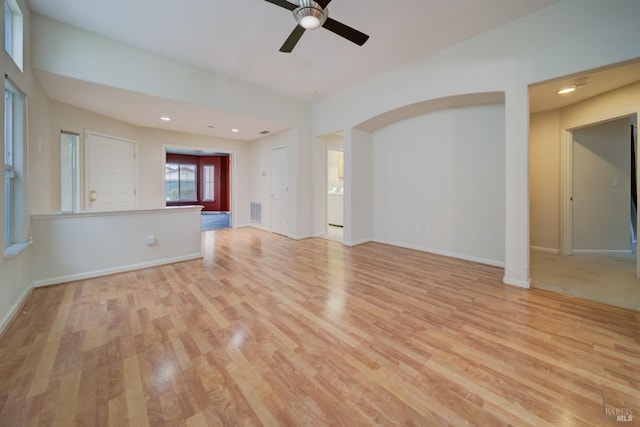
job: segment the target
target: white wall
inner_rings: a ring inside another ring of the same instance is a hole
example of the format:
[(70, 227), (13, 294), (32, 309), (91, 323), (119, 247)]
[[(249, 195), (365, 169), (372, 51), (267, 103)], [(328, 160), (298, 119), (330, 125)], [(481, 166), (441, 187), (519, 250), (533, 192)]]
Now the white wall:
[(373, 188), (374, 236), (377, 241), (498, 265), (504, 265), (505, 164), (504, 133), (504, 106), (492, 105), (443, 110), (399, 122), (373, 133)]
[[(346, 132), (373, 117), (419, 102), (458, 95), (485, 92), (505, 92), (505, 275), (503, 280), (507, 283), (522, 286), (529, 286), (529, 220), (528, 145), (529, 123), (527, 88), (529, 84), (585, 70), (632, 59), (640, 56), (640, 28), (636, 17), (640, 15), (640, 2), (633, 0), (620, 0), (613, 2), (603, 2), (599, 0), (565, 0), (424, 59), (393, 70), (334, 96), (321, 100), (312, 106), (313, 135), (320, 135), (342, 129)], [(356, 201), (349, 202), (348, 197), (345, 201), (346, 210), (356, 208), (366, 212), (366, 206), (358, 206)], [(351, 195), (359, 193), (363, 188), (353, 184)], [(345, 227), (345, 236), (350, 232)]]
[[(289, 225), (288, 236), (292, 238), (299, 238), (308, 237), (305, 233), (306, 225), (301, 225), (298, 220), (300, 216), (298, 208), (301, 204), (299, 200), (301, 194), (307, 192), (306, 188), (302, 188), (303, 183), (298, 180), (298, 168), (300, 164), (297, 147), (298, 130), (292, 129), (257, 140), (250, 143), (250, 159), (248, 173), (251, 191), (250, 202), (260, 202), (262, 206), (262, 223), (249, 224), (249, 219), (241, 225), (249, 225), (266, 230), (272, 231), (271, 204), (271, 153), (273, 149), (287, 147), (289, 163), (289, 183), (288, 188), (289, 208), (288, 215)], [(310, 212), (307, 207), (304, 212)]]
[(533, 249), (551, 253), (559, 253), (560, 237), (560, 143), (560, 110), (553, 110), (530, 115), (530, 142), (529, 147), (530, 169), (530, 209), (531, 245)]
[(358, 129), (353, 129), (345, 134), (344, 143), (344, 219), (343, 242), (347, 245), (356, 245), (373, 240), (373, 193), (374, 189), (373, 183), (373, 153), (372, 134)]
[(298, 126), (309, 126), (308, 105), (301, 101), (275, 93), (253, 85), (148, 51), (34, 14), (33, 37), (33, 67), (50, 73), (104, 85), (226, 111)]
[[(46, 285), (93, 277), (197, 258), (201, 257), (200, 207), (178, 207), (162, 209), (109, 212), (90, 212), (75, 214), (61, 214), (37, 215), (33, 216), (34, 256), (38, 261), (33, 267), (33, 280), (35, 285)], [(146, 241), (147, 236), (155, 236), (155, 243), (149, 246)]]
[[(51, 179), (53, 172), (52, 166), (48, 160), (52, 155), (48, 137), (49, 123), (48, 101), (42, 89), (34, 78), (31, 69), (31, 17), (25, 0), (16, 1), (24, 15), (24, 72), (20, 71), (3, 49), (0, 49), (0, 73), (6, 74), (27, 94), (28, 116), (28, 138), (25, 156), (25, 166), (26, 176), (23, 176), (25, 200), (24, 208), (25, 240), (31, 235), (30, 212), (42, 203), (47, 203), (52, 197), (47, 193), (38, 191), (38, 182), (48, 183)], [(29, 291), (34, 263), (33, 247), (28, 247), (20, 254), (11, 258), (0, 256), (0, 331), (4, 328)], [(4, 174), (0, 174), (0, 212), (4, 213)], [(4, 129), (4, 103), (2, 103), (0, 121)], [(0, 25), (4, 34), (4, 20)], [(4, 241), (4, 227), (2, 227), (2, 241)], [(44, 184), (44, 188), (50, 188), (49, 184)], [(4, 215), (1, 219), (4, 225)]]

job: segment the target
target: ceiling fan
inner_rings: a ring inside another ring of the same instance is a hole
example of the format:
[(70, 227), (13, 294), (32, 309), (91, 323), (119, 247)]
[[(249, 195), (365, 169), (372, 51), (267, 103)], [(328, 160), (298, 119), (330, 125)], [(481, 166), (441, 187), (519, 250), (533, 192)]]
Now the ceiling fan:
[(316, 29), (322, 26), (326, 29), (361, 46), (368, 40), (369, 36), (329, 17), (327, 6), (331, 0), (297, 0), (297, 4), (284, 0), (264, 0), (286, 9), (291, 10), (298, 24), (279, 50), (286, 53), (291, 52), (306, 30)]

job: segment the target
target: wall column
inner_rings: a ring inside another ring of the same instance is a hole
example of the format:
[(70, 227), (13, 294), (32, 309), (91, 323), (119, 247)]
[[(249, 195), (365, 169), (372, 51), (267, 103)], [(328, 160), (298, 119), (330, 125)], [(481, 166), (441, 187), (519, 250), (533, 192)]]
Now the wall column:
[(372, 168), (372, 142), (370, 133), (356, 129), (345, 131), (344, 150), (344, 231), (343, 241), (345, 245), (353, 246), (373, 240), (373, 209)]
[(528, 142), (529, 126), (528, 85), (514, 76), (514, 82), (505, 95), (505, 156), (506, 166), (505, 189), (505, 271), (503, 282), (512, 285), (529, 288), (530, 284), (529, 257), (529, 196), (528, 173), (529, 165)]

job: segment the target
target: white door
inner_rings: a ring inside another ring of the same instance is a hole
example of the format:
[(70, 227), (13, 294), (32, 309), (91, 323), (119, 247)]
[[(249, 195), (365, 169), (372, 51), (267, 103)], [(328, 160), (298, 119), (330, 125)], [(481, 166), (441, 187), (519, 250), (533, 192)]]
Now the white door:
[(86, 195), (85, 202), (86, 210), (97, 211), (135, 209), (135, 142), (98, 134), (87, 132), (85, 138), (86, 180), (85, 191)]
[(573, 171), (572, 248), (574, 254), (588, 252), (625, 252), (631, 250), (631, 224), (630, 155), (630, 118), (624, 118), (573, 130)]
[(272, 232), (284, 235), (288, 235), (288, 184), (289, 179), (288, 162), (288, 151), (286, 147), (271, 150), (271, 206)]

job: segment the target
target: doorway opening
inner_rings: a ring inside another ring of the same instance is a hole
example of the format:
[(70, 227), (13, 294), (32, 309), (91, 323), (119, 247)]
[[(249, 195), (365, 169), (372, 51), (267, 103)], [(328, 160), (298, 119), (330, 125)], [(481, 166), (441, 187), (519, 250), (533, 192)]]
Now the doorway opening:
[(165, 205), (169, 207), (173, 206), (202, 205), (201, 218), (201, 231), (208, 231), (232, 227), (231, 194), (231, 180), (232, 154), (227, 152), (209, 151), (198, 149), (192, 149), (165, 147), (165, 181), (164, 185), (165, 197)]
[(327, 212), (327, 239), (343, 242), (344, 210), (344, 155), (341, 150), (329, 149), (327, 151)]
[[(582, 72), (533, 85), (529, 88), (530, 118), (529, 150), (530, 234), (530, 264), (531, 286), (617, 306), (640, 310), (640, 281), (638, 277), (637, 232), (637, 210), (634, 203), (635, 189), (634, 162), (637, 158), (637, 104), (633, 101), (640, 93), (640, 60)], [(578, 78), (587, 78), (588, 84), (572, 95), (562, 96), (557, 94), (559, 87)]]
[(569, 130), (571, 145), (566, 152), (565, 193), (568, 197), (564, 219), (566, 241), (563, 250), (564, 255), (594, 254), (607, 255), (630, 255), (634, 253), (634, 226), (636, 219), (631, 216), (635, 213), (636, 187), (632, 185), (632, 171), (635, 175), (635, 146), (632, 117), (624, 117)]
[(563, 196), (565, 202), (560, 229), (564, 238), (561, 250), (556, 254), (547, 252), (531, 251), (532, 286), (631, 309), (640, 310), (640, 280), (637, 276), (637, 254), (633, 227), (637, 221), (632, 182), (638, 178), (633, 176), (635, 162), (637, 138), (631, 124), (637, 120), (635, 116), (621, 118), (569, 130), (564, 141)]

